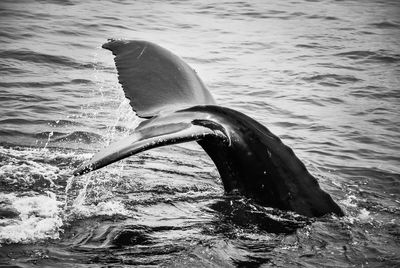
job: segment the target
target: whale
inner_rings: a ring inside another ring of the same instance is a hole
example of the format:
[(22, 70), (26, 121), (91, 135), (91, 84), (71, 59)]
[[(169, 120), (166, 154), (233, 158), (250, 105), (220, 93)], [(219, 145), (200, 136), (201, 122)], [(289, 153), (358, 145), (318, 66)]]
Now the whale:
[(72, 173), (76, 176), (93, 171), (125, 158), (153, 148), (193, 141), (197, 142), (213, 161), (218, 171), (226, 194), (244, 196), (259, 205), (285, 211), (289, 211), (308, 217), (319, 217), (329, 214), (343, 216), (344, 212), (328, 193), (322, 190), (317, 180), (295, 154), (291, 148), (287, 146), (265, 126), (247, 115), (231, 108), (218, 105), (210, 92), (194, 70), (182, 59), (168, 50), (151, 42), (139, 40), (120, 40), (110, 39), (102, 47), (109, 50), (113, 53), (119, 81), (132, 108), (143, 121), (136, 127), (132, 134), (114, 143), (96, 153), (94, 157), (80, 166)]

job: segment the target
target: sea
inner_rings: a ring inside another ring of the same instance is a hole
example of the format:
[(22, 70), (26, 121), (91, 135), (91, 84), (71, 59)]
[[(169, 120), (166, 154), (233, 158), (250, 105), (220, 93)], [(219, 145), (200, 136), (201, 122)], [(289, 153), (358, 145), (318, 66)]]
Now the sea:
[[(0, 267), (352, 267), (400, 267), (400, 1), (396, 0), (252, 0), (247, 1), (187, 0), (113, 0), (0, 0)], [(291, 147), (310, 172), (346, 213), (344, 217), (329, 215), (319, 218), (304, 218), (292, 213), (259, 206), (245, 197), (225, 195), (217, 168), (196, 142), (158, 148), (138, 154), (86, 175), (74, 177), (72, 171), (110, 143), (130, 135), (141, 121), (132, 110), (119, 84), (112, 54), (100, 46), (110, 38), (151, 41), (178, 55), (194, 69), (220, 105), (240, 111), (259, 121)]]

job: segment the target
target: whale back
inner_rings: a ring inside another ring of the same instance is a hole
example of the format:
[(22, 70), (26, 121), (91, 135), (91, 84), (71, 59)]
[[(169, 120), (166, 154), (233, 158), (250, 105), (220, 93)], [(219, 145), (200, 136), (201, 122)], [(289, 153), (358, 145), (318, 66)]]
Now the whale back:
[(115, 56), (115, 62), (119, 77), (119, 81), (133, 109), (139, 117), (148, 118), (152, 117), (158, 114), (162, 111), (171, 110), (176, 110), (187, 107), (198, 105), (211, 105), (216, 103), (212, 96), (194, 70), (179, 57), (167, 50), (151, 42), (133, 40), (129, 41), (123, 40), (110, 40), (101, 47), (111, 51)]

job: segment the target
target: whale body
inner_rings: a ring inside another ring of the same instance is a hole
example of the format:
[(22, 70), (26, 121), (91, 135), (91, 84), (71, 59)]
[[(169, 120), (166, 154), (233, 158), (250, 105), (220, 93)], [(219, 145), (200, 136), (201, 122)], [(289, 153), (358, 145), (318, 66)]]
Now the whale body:
[(146, 41), (137, 41), (111, 40), (102, 47), (112, 51), (115, 56), (115, 61), (119, 76), (119, 80), (132, 107), (139, 117), (148, 119), (139, 124), (132, 135), (110, 145), (98, 153), (89, 161), (74, 171), (74, 175), (84, 174), (143, 151), (162, 146), (196, 140), (214, 162), (219, 172), (226, 193), (241, 194), (261, 205), (295, 212), (304, 216), (317, 217), (332, 213), (340, 216), (345, 215), (340, 207), (334, 202), (330, 195), (321, 189), (315, 177), (310, 174), (303, 163), (298, 159), (294, 152), (264, 126), (255, 120), (238, 111), (217, 105), (214, 99), (193, 69), (177, 56), (157, 45)]

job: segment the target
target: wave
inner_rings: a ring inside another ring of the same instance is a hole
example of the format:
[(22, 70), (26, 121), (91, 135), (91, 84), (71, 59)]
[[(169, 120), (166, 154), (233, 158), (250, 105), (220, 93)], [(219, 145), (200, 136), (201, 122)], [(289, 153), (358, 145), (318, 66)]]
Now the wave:
[(73, 1), (69, 0), (37, 0), (35, 1), (45, 3), (50, 4), (48, 3), (53, 4), (55, 4), (63, 6), (72, 6), (76, 4)]
[(51, 87), (62, 86), (72, 84), (92, 84), (93, 82), (89, 80), (85, 79), (73, 79), (69, 81), (57, 81), (49, 82), (51, 81), (29, 82), (0, 82), (0, 87), (7, 88), (21, 87), (28, 88), (42, 88)]
[(370, 25), (380, 29), (395, 29), (400, 28), (400, 24), (394, 22), (386, 21), (381, 21), (383, 22), (374, 23), (370, 24)]
[(303, 78), (303, 80), (307, 81), (308, 82), (317, 82), (324, 83), (324, 85), (338, 86), (338, 84), (342, 84), (355, 83), (363, 80), (351, 75), (326, 74), (317, 74), (319, 75), (315, 75)]
[[(362, 97), (380, 100), (385, 99), (391, 99), (395, 100), (400, 99), (400, 94), (399, 90), (395, 89), (389, 89), (385, 87), (371, 86), (368, 86), (364, 87), (357, 87), (353, 89), (349, 94), (358, 97)], [(380, 119), (384, 120), (384, 117)]]
[(10, 59), (33, 63), (37, 63), (49, 65), (55, 65), (63, 67), (75, 68), (79, 69), (92, 68), (92, 64), (84, 64), (77, 62), (71, 58), (64, 56), (59, 56), (48, 54), (41, 53), (30, 50), (24, 50), (21, 49), (17, 50), (8, 50), (0, 52), (0, 59)]
[(344, 65), (340, 65), (335, 63), (330, 63), (323, 62), (319, 63), (316, 63), (315, 66), (320, 66), (322, 67), (336, 69), (341, 70), (345, 69), (346, 70), (363, 71), (364, 69), (359, 66)]
[(335, 20), (339, 20), (339, 18), (332, 16), (327, 16), (315, 15), (311, 15), (306, 17), (309, 19), (321, 19), (330, 21)]
[(188, 57), (184, 57), (184, 60), (188, 62), (205, 63), (209, 63), (214, 62), (212, 63), (219, 62), (224, 62), (232, 60), (232, 59), (228, 57), (224, 57), (206, 58), (200, 58)]
[(48, 120), (40, 119), (32, 120), (34, 119), (14, 118), (10, 118), (8, 119), (0, 120), (0, 124), (5, 124), (26, 125), (31, 125), (29, 124), (38, 125), (43, 125), (45, 124), (54, 127), (76, 126), (83, 126), (83, 124), (75, 121), (67, 120)]
[(53, 142), (76, 142), (89, 144), (94, 143), (96, 143), (103, 140), (103, 136), (100, 135), (92, 132), (80, 131), (76, 131), (71, 133), (51, 132), (43, 132), (35, 134), (35, 137), (40, 138), (48, 138), (50, 134), (51, 133), (52, 133), (50, 141)]
[(400, 61), (400, 54), (393, 54), (385, 50), (374, 51), (360, 50), (354, 50), (356, 51), (351, 51), (339, 53), (335, 54), (335, 56), (345, 57), (351, 59), (359, 60), (363, 60), (373, 62), (391, 63), (395, 63)]
[(309, 44), (297, 44), (296, 47), (303, 48), (310, 48), (312, 49), (321, 48), (321, 45), (318, 43), (311, 43)]
[(52, 121), (44, 120), (31, 120), (20, 118), (12, 118), (8, 119), (0, 120), (0, 124), (14, 124), (18, 125), (33, 124), (46, 124)]
[[(105, 140), (102, 135), (96, 133), (84, 131), (75, 131), (71, 133), (68, 133), (56, 131), (46, 131), (34, 133), (26, 131), (11, 129), (0, 129), (0, 135), (3, 139), (8, 140), (13, 139), (18, 145), (23, 139), (26, 143), (29, 139), (33, 145), (36, 139), (36, 146), (43, 146), (46, 141), (46, 145), (51, 145), (57, 143), (69, 143), (89, 144), (98, 143)], [(30, 124), (28, 120), (22, 122), (26, 124)], [(64, 144), (64, 147), (68, 147), (67, 144)], [(65, 125), (69, 124), (68, 120)], [(52, 123), (58, 124), (53, 121)], [(72, 122), (71, 124), (76, 124)]]
[(0, 243), (27, 243), (50, 238), (55, 239), (59, 238), (59, 233), (63, 224), (60, 213), (61, 213), (59, 206), (61, 202), (57, 201), (55, 195), (50, 195), (20, 196), (13, 194), (1, 194), (0, 197), (2, 202), (8, 203), (9, 208), (1, 208), (2, 211), (7, 213), (11, 218), (8, 217), (2, 221), (5, 225), (0, 228)]
[(371, 51), (359, 51), (355, 50), (357, 51), (351, 51), (334, 54), (337, 56), (342, 56), (351, 59), (361, 59), (376, 55), (376, 53)]

